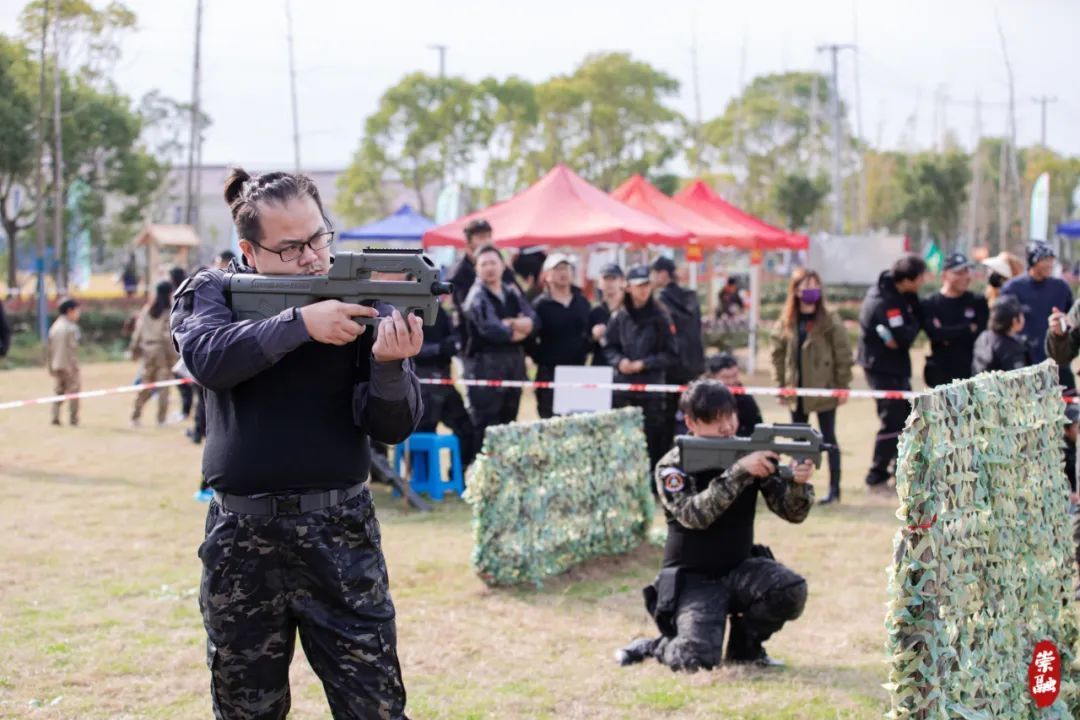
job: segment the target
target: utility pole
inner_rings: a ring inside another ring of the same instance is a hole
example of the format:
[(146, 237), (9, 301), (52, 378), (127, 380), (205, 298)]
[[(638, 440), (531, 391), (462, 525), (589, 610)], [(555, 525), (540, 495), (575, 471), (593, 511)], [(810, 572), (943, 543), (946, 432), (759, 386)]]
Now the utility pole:
[(1043, 148), (1047, 147), (1046, 139), (1047, 135), (1046, 125), (1047, 115), (1047, 104), (1057, 102), (1057, 97), (1043, 95), (1039, 97), (1032, 98), (1033, 102), (1041, 106), (1041, 139), (1040, 144)]
[(1022, 206), (1019, 176), (1016, 158), (1015, 88), (1013, 74), (1007, 50), (1007, 43), (999, 18), (995, 17), (1009, 86), (1009, 110), (1007, 118), (1007, 137), (1003, 143), (999, 167), (999, 234), (1001, 249), (1007, 251), (1010, 225)]
[(53, 25), (54, 41), (54, 61), (53, 70), (54, 86), (53, 91), (54, 143), (54, 250), (56, 259), (60, 261), (56, 278), (58, 294), (62, 296), (67, 293), (67, 257), (63, 223), (64, 219), (62, 149), (61, 77), (60, 64), (61, 60), (60, 37), (60, 5), (58, 1), (57, 6), (57, 18)]
[[(198, 170), (196, 166), (201, 142), (200, 80), (201, 72), (201, 32), (202, 0), (196, 0), (196, 14), (191, 107), (187, 173), (184, 222), (194, 228), (199, 221), (198, 212), (197, 176)], [(152, 269), (148, 268), (148, 273), (153, 273)]]
[(431, 44), (428, 48), (436, 50), (439, 56), (439, 77), (440, 81), (445, 80), (446, 56), (448, 46), (440, 44)]
[[(733, 139), (733, 152), (738, 162), (745, 162), (746, 158), (743, 139), (743, 112), (747, 50), (747, 31), (744, 25), (740, 49), (740, 59), (738, 75), (738, 91)], [(742, 204), (746, 203), (742, 192), (743, 182), (736, 182), (734, 186), (730, 191), (735, 202)]]
[[(443, 44), (430, 44), (429, 48), (437, 51), (439, 58), (439, 91), (438, 93), (441, 111), (445, 96), (446, 55), (448, 47)], [(440, 180), (445, 188), (447, 183), (447, 173), (448, 137), (449, 133), (448, 129), (444, 129), (442, 147), (442, 164)]]
[[(861, 231), (868, 226), (868, 206), (865, 158), (862, 151), (864, 144), (861, 91), (859, 53), (856, 48), (854, 55), (855, 106), (856, 128), (856, 135), (858, 142), (859, 170), (858, 185), (858, 196), (856, 206), (856, 230)], [(853, 45), (858, 48), (858, 5), (857, 0), (852, 0)]]
[(850, 49), (854, 50), (856, 46), (852, 44), (825, 44), (817, 47), (818, 52), (831, 52), (831, 63), (830, 112), (832, 116), (833, 152), (832, 164), (833, 214), (833, 232), (837, 235), (843, 234), (843, 198), (841, 168), (841, 154), (842, 120), (839, 105), (838, 70), (838, 54), (841, 50)]
[(695, 175), (700, 178), (703, 173), (702, 144), (701, 130), (702, 126), (702, 115), (697, 56), (696, 12), (695, 14), (692, 30), (691, 60), (692, 68), (692, 78), (695, 109), (694, 142), (696, 155), (695, 166)]
[(969, 223), (968, 233), (969, 243), (973, 246), (978, 243), (978, 218), (982, 179), (982, 161), (981, 140), (982, 136), (981, 113), (981, 98), (976, 94), (975, 101), (974, 130), (974, 146), (972, 154), (972, 192), (970, 200)]
[(47, 0), (43, 3), (41, 37), (41, 49), (39, 63), (39, 105), (36, 122), (37, 160), (35, 167), (36, 198), (35, 227), (37, 250), (37, 256), (35, 263), (37, 278), (37, 315), (39, 339), (44, 343), (47, 335), (47, 304), (45, 290), (45, 262), (46, 246), (44, 161), (45, 135), (45, 119), (47, 110), (46, 87), (46, 54), (49, 18), (51, 3)]
[(298, 174), (301, 170), (300, 147), (300, 138), (298, 120), (298, 109), (296, 89), (296, 79), (295, 70), (290, 0), (285, 0), (285, 6), (287, 26), (287, 36), (290, 74), (291, 96), (293, 129), (294, 161), (295, 170)]

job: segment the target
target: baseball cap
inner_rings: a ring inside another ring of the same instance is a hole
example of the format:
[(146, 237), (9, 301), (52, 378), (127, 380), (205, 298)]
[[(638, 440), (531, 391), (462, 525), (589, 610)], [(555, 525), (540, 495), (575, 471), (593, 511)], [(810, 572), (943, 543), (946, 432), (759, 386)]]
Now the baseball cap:
[(1053, 248), (1047, 243), (1040, 241), (1032, 241), (1027, 248), (1027, 261), (1029, 268), (1045, 258), (1056, 258), (1056, 254)]
[(986, 259), (981, 262), (992, 271), (1007, 278), (1012, 277), (1012, 269), (1007, 259), (1001, 254)]
[(673, 260), (665, 256), (660, 256), (655, 259), (650, 268), (655, 271), (665, 271), (673, 274), (676, 270), (676, 266)]
[(601, 268), (599, 275), (601, 278), (614, 277), (623, 278), (624, 274), (620, 266), (616, 263), (608, 263)]
[(572, 266), (576, 264), (571, 256), (561, 253), (553, 253), (547, 256), (542, 266), (542, 271), (548, 271), (553, 269), (558, 265), (562, 263), (566, 263)]
[(970, 262), (966, 255), (961, 252), (953, 252), (947, 256), (943, 264), (943, 270), (952, 271), (968, 270), (973, 269), (974, 264)]
[(649, 272), (650, 272), (648, 267), (643, 265), (638, 265), (629, 269), (626, 275), (627, 283), (634, 285), (647, 284), (650, 280)]

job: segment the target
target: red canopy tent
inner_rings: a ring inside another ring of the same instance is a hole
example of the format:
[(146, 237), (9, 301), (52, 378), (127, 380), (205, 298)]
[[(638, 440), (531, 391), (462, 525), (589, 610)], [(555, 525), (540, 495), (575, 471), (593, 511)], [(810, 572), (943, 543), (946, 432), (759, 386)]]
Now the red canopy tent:
[(493, 242), (499, 247), (521, 247), (538, 245), (571, 246), (584, 246), (596, 243), (651, 244), (674, 246), (686, 246), (691, 234), (620, 202), (591, 185), (564, 165), (558, 165), (532, 186), (505, 201), (427, 231), (423, 237), (423, 247), (444, 246), (464, 247), (464, 227), (474, 219), (484, 218), (493, 226)]
[(675, 195), (673, 199), (680, 204), (712, 220), (719, 222), (724, 221), (737, 224), (752, 233), (755, 240), (754, 248), (763, 250), (778, 249), (800, 250), (808, 248), (808, 238), (804, 235), (789, 232), (773, 226), (743, 211), (727, 202), (709, 186), (699, 179)]
[(674, 226), (689, 231), (693, 236), (693, 241), (704, 247), (732, 247), (742, 249), (750, 249), (754, 247), (755, 236), (750, 230), (733, 221), (725, 219), (711, 219), (670, 198), (639, 175), (635, 174), (611, 193), (611, 197)]

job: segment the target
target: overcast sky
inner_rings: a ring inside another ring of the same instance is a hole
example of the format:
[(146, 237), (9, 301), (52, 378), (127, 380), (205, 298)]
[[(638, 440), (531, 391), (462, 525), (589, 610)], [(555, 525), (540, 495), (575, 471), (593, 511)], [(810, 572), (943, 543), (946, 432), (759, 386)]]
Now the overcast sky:
[[(1080, 3), (1075, 0), (862, 0), (645, 1), (641, 0), (416, 0), (401, 2), (292, 0), (303, 165), (308, 168), (343, 168), (357, 145), (365, 117), (375, 109), (380, 94), (407, 73), (418, 70), (437, 72), (437, 54), (428, 45), (447, 44), (447, 72), (470, 79), (515, 74), (537, 81), (572, 70), (588, 52), (623, 49), (677, 77), (684, 85), (676, 107), (692, 117), (691, 61), (692, 29), (696, 27), (703, 116), (709, 120), (738, 92), (744, 47), (746, 81), (758, 74), (788, 70), (828, 70), (827, 55), (814, 50), (819, 43), (858, 41), (863, 135), (875, 146), (902, 147), (907, 123), (914, 116), (916, 146), (930, 147), (936, 126), (952, 128), (966, 145), (975, 135), (974, 97), (983, 99), (982, 125), (985, 135), (1004, 132), (1008, 89), (994, 14), (1001, 18), (1015, 75), (1018, 139), (1022, 145), (1039, 141), (1040, 112), (1032, 97), (1045, 94), (1058, 97), (1048, 108), (1048, 143), (1057, 150), (1080, 155), (1080, 79), (1075, 38), (1080, 27)], [(213, 120), (204, 149), (204, 162), (292, 167), (292, 136), (284, 0), (203, 0), (203, 107)], [(178, 100), (190, 98), (195, 0), (124, 0), (138, 15), (138, 30), (125, 39), (116, 80), (133, 99), (156, 87)], [(842, 53), (840, 83), (842, 97), (855, 109), (854, 55)], [(0, 0), (0, 32), (14, 33), (22, 0)]]

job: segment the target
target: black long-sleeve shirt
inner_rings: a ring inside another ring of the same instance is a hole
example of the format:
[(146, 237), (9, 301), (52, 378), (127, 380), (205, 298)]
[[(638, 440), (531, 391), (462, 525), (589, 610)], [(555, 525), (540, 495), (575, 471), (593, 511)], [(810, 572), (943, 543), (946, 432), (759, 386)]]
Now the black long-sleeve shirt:
[[(171, 322), (172, 335), (191, 375), (207, 390), (207, 444), (204, 451), (203, 470), (210, 487), (225, 492), (246, 495), (290, 491), (341, 489), (367, 479), (370, 462), (368, 437), (391, 445), (401, 442), (413, 431), (422, 414), (419, 385), (410, 361), (377, 362), (371, 357), (372, 335), (369, 331), (344, 347), (312, 342), (297, 309), (289, 308), (270, 319), (237, 321), (226, 299), (227, 272), (213, 269), (200, 272), (177, 290)], [(230, 272), (251, 271), (234, 263)], [(379, 305), (380, 314), (387, 315), (393, 308)]]
[(958, 297), (949, 297), (939, 292), (921, 300), (922, 328), (930, 340), (931, 354), (927, 359), (926, 381), (934, 386), (970, 377), (975, 343), (978, 336), (986, 328), (989, 312), (985, 297), (967, 291)]
[[(666, 381), (666, 371), (678, 361), (678, 354), (670, 318), (665, 310), (652, 298), (641, 308), (635, 308), (628, 295), (623, 307), (612, 315), (606, 330), (606, 345), (604, 350), (607, 363), (615, 369), (615, 382), (662, 383)], [(618, 367), (622, 359), (643, 361), (644, 367), (643, 372), (627, 375), (619, 372)]]
[(542, 293), (534, 302), (533, 308), (540, 321), (540, 331), (534, 334), (528, 353), (540, 366), (575, 365), (584, 365), (589, 351), (591, 326), (589, 322), (590, 309), (588, 302), (578, 288), (572, 288), (571, 301), (567, 306), (556, 300), (547, 292)]

